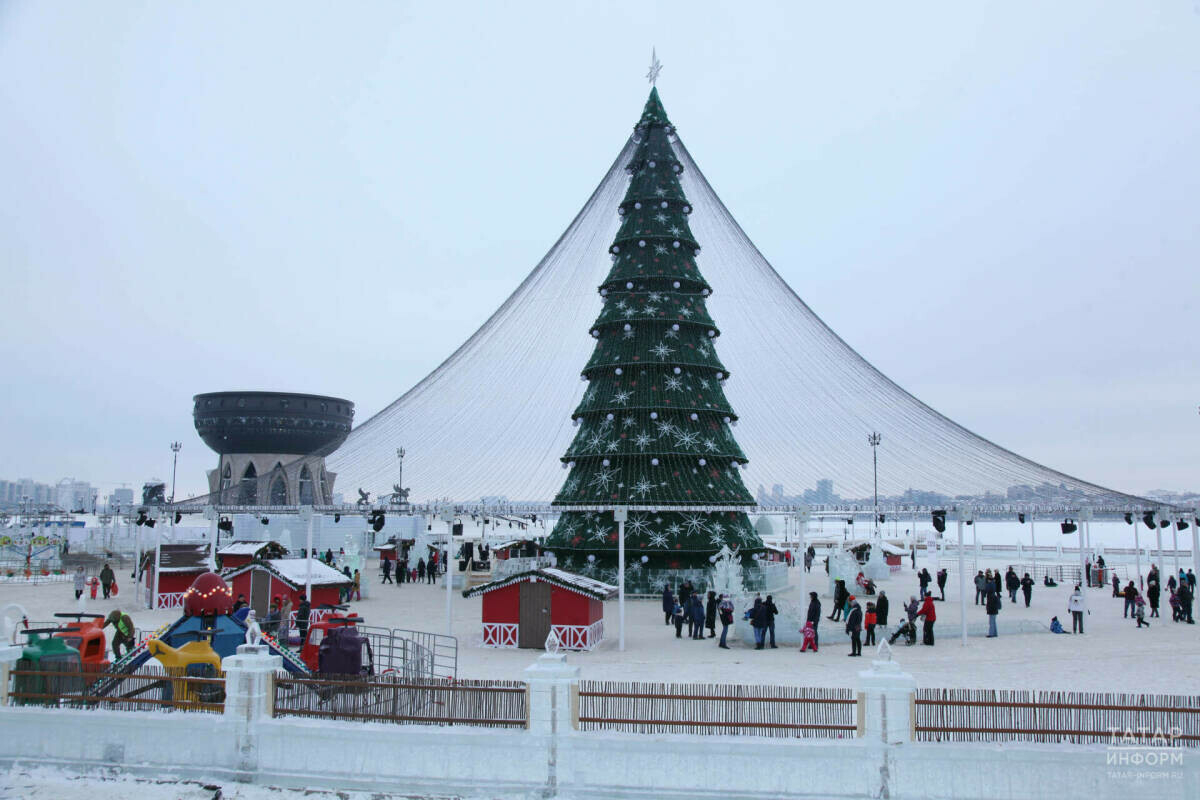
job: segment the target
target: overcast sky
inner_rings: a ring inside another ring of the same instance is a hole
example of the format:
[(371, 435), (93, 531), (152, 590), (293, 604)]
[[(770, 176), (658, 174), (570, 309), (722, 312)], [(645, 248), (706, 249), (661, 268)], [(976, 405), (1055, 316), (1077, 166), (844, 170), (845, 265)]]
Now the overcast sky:
[(52, 481), (69, 474), (108, 489), (170, 474), (169, 441), (181, 440), (179, 494), (197, 491), (214, 459), (191, 427), (193, 393), (261, 387), (334, 394), (355, 400), (363, 421), (423, 377), (483, 322), (553, 244), (603, 175), (640, 112), (651, 45), (664, 63), (659, 90), (692, 155), (760, 250), (819, 315), (885, 373), (933, 407), (998, 443), (1069, 474), (1127, 491), (1200, 488), (1200, 277), (1200, 13), (1194, 0), (896, 3), (408, 3), (0, 2), (0, 342), (7, 389), (0, 393), (0, 477)]

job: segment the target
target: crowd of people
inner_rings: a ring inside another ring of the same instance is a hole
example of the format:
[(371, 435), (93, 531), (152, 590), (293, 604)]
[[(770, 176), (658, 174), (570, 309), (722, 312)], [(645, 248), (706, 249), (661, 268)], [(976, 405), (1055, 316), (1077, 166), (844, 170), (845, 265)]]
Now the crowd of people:
[[(877, 630), (886, 632), (889, 626), (889, 597), (861, 572), (855, 577), (853, 595), (843, 579), (835, 579), (830, 614), (823, 615), (821, 598), (815, 590), (808, 593), (807, 611), (800, 625), (801, 652), (819, 651), (819, 630), (822, 619), (842, 624), (850, 642), (849, 657), (861, 657), (863, 645), (877, 645)], [(715, 620), (719, 618), (723, 626), (719, 646), (728, 650), (727, 633), (734, 617), (731, 598), (709, 591), (706, 603), (688, 580), (674, 593), (669, 585), (663, 588), (662, 599), (665, 625), (674, 625), (679, 639), (686, 624), (689, 638), (702, 640), (705, 626), (709, 631), (708, 638), (715, 638)], [(924, 568), (917, 571), (918, 592), (902, 604), (903, 615), (890, 634), (889, 645), (901, 640), (908, 644), (935, 645), (936, 602), (944, 601), (949, 569), (941, 568), (934, 575)], [(1035, 581), (1029, 572), (1018, 573), (1011, 564), (1006, 570), (980, 569), (974, 577), (975, 605), (981, 607), (988, 620), (986, 639), (999, 637), (998, 618), (1004, 606), (1004, 596), (1014, 606), (1032, 607)], [(1158, 566), (1152, 564), (1142, 591), (1130, 580), (1123, 587), (1115, 573), (1111, 576), (1112, 596), (1124, 602), (1124, 617), (1133, 620), (1137, 628), (1149, 627), (1149, 619), (1158, 617), (1162, 587)], [(752, 606), (744, 610), (743, 618), (753, 629), (755, 649), (776, 648), (776, 618), (781, 614), (771, 595), (754, 597)], [(1197, 579), (1192, 570), (1179, 569), (1177, 574), (1169, 574), (1166, 585), (1173, 621), (1194, 625), (1193, 609)], [(1083, 634), (1086, 603), (1081, 584), (1077, 584), (1068, 598), (1066, 611), (1071, 615), (1072, 633)], [(1094, 585), (1091, 580), (1105, 568), (1102, 558), (1086, 565), (1085, 585)], [(802, 564), (806, 572), (811, 570), (816, 554), (811, 545), (804, 552)], [(1057, 615), (1050, 620), (1051, 633), (1067, 633)], [(1041, 581), (1044, 588), (1058, 586), (1048, 572)], [(938, 597), (934, 598), (933, 585), (937, 585)]]

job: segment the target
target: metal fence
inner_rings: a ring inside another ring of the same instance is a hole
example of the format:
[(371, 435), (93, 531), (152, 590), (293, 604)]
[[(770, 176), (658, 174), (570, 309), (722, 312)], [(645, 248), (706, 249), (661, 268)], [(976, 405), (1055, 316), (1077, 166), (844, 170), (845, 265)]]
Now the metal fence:
[(579, 690), (578, 724), (581, 730), (604, 730), (651, 734), (662, 733), (721, 735), (743, 735), (796, 738), (842, 738), (857, 735), (856, 700), (851, 690), (780, 686), (701, 684), (673, 684), (582, 681)]
[(449, 635), (403, 629), (392, 629), (391, 633), (394, 639), (406, 641), (430, 654), (432, 667), (430, 677), (454, 680), (457, 676), (458, 639)]
[(454, 681), (432, 680), (412, 681), (393, 675), (366, 678), (346, 677), (334, 679), (296, 678), (282, 672), (275, 679), (273, 706), (275, 715), (426, 725), (460, 725), (497, 728), (526, 727), (528, 719), (526, 684), (514, 681)]
[(133, 673), (74, 671), (51, 671), (32, 669), (18, 669), (11, 672), (13, 689), (10, 694), (13, 705), (29, 705), (65, 708), (100, 708), (131, 711), (148, 710), (193, 711), (220, 713), (224, 710), (225, 684), (223, 672), (204, 676), (188, 675), (185, 671), (146, 665)]
[(1018, 741), (1096, 744), (1115, 743), (1123, 738), (1148, 739), (1170, 746), (1200, 746), (1200, 696), (1063, 692), (1030, 690), (918, 689), (915, 697), (914, 738), (919, 741), (974, 742)]

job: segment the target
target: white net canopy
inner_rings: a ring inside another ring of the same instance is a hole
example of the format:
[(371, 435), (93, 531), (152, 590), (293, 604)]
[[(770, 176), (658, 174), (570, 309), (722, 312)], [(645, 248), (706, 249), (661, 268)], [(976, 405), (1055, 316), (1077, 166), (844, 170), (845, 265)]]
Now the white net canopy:
[[(885, 431), (887, 468), (879, 473), (879, 496), (901, 502), (937, 501), (933, 496), (985, 496), (1140, 507), (1149, 501), (1100, 487), (1032, 462), (957, 425), (889, 380), (842, 340), (797, 296), (742, 231), (678, 138), (675, 152), (685, 167), (681, 181), (694, 209), (689, 224), (703, 248), (698, 265), (714, 291), (707, 306), (722, 332), (717, 349), (731, 374), (724, 391), (741, 419), (734, 435), (750, 461), (743, 478), (747, 486), (780, 484), (807, 488), (829, 479), (842, 498), (865, 498), (873, 494), (872, 473), (862, 466), (869, 433)], [(405, 447), (405, 483), (413, 487), (413, 500), (503, 498), (513, 501), (550, 501), (565, 477), (559, 460), (574, 436), (570, 415), (587, 386), (578, 377), (595, 344), (587, 332), (602, 303), (595, 290), (610, 269), (608, 247), (621, 223), (616, 210), (630, 180), (624, 169), (634, 148), (630, 139), (563, 236), (493, 316), (434, 372), (354, 431), (328, 462), (344, 492), (356, 488), (387, 493), (396, 474), (396, 447)], [(818, 493), (817, 502), (833, 500)]]
[[(740, 421), (733, 433), (749, 461), (743, 479), (747, 487), (778, 484), (798, 489), (828, 481), (845, 502), (872, 497), (872, 471), (864, 466), (868, 434), (883, 431), (886, 465), (878, 474), (880, 502), (922, 507), (964, 496), (1029, 504), (1081, 504), (1136, 509), (1160, 504), (1092, 484), (1030, 461), (958, 425), (889, 380), (826, 325), (781, 278), (740, 228), (677, 136), (672, 146), (684, 169), (680, 182), (694, 209), (688, 222), (702, 249), (697, 265), (713, 290), (707, 307), (721, 334), (715, 346), (731, 375), (723, 388)], [(390, 494), (397, 475), (397, 448), (405, 448), (404, 481), (414, 502), (478, 502), (483, 498), (504, 498), (510, 502), (550, 503), (566, 477), (560, 461), (575, 435), (571, 415), (588, 385), (579, 376), (596, 344), (588, 332), (603, 304), (596, 291), (611, 267), (608, 249), (621, 223), (617, 210), (629, 183), (626, 166), (636, 144), (631, 136), (568, 229), (492, 317), (433, 372), (376, 415), (356, 427), (326, 462), (348, 499), (360, 488), (378, 498)], [(837, 504), (827, 485), (806, 499), (813, 504)]]

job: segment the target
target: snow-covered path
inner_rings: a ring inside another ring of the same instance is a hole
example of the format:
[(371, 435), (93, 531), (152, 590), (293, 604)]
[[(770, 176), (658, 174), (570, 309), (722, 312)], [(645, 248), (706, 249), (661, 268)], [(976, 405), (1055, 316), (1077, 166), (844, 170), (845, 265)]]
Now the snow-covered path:
[[(1164, 596), (1163, 618), (1140, 630), (1122, 616), (1123, 605), (1106, 589), (1090, 589), (1086, 636), (1038, 633), (969, 639), (965, 649), (958, 640), (957, 576), (952, 563), (946, 602), (937, 604), (936, 647), (896, 647), (895, 658), (925, 687), (1019, 688), (1200, 694), (1200, 676), (1193, 667), (1200, 652), (1200, 625), (1172, 624)], [(606, 603), (607, 640), (596, 652), (572, 654), (569, 660), (582, 667), (584, 679), (727, 683), (772, 683), (817, 686), (852, 686), (865, 660), (847, 660), (848, 645), (830, 640), (819, 653), (800, 654), (795, 647), (758, 651), (745, 647), (731, 634), (732, 651), (719, 650), (713, 641), (678, 640), (664, 624), (658, 600), (638, 600), (627, 604), (627, 652), (617, 652), (617, 602)], [(445, 632), (445, 585), (381, 585), (372, 565), (370, 596), (352, 606), (373, 626)], [(457, 591), (453, 596), (454, 633), (459, 637), (459, 676), (473, 678), (518, 679), (537, 654), (527, 650), (498, 650), (479, 647), (481, 599), (464, 599)], [(70, 584), (27, 586), (0, 583), (0, 603), (21, 602), (34, 620), (50, 620), (53, 612), (75, 610)], [(1070, 586), (1050, 589), (1035, 586), (1031, 609), (1005, 601), (1000, 620), (1028, 619), (1046, 625), (1055, 614), (1071, 629), (1066, 606)], [(890, 597), (893, 620), (901, 614), (900, 603), (917, 590), (916, 578), (906, 562), (903, 571), (880, 584)], [(150, 629), (177, 616), (177, 611), (152, 612), (134, 607), (127, 575), (120, 602), (141, 629)], [(799, 568), (789, 571), (793, 587), (781, 597), (799, 602)], [(973, 624), (987, 623), (981, 608), (973, 606), (973, 588), (967, 615)], [(118, 604), (113, 601), (93, 601), (88, 609), (103, 614)], [(813, 589), (824, 584), (825, 574), (816, 567), (809, 577)], [(822, 621), (823, 634), (839, 623)], [(825, 616), (829, 613), (831, 600), (823, 598)], [(980, 567), (1003, 567), (1003, 563), (980, 563)]]

